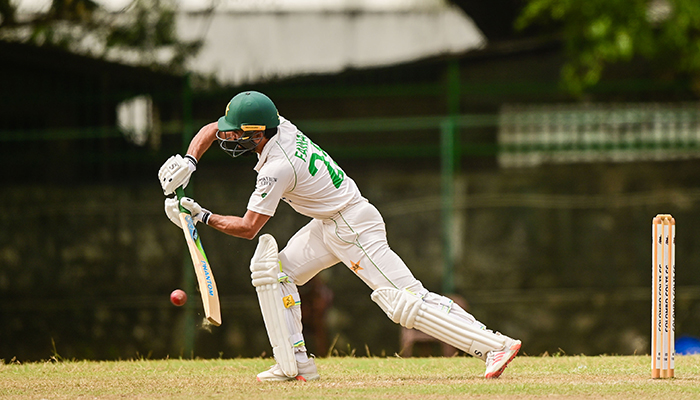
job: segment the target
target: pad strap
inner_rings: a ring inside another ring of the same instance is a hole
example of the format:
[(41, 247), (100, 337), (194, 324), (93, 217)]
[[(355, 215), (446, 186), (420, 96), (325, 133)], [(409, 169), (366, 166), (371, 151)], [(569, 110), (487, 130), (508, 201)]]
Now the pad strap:
[(290, 336), (290, 340), (294, 348), (299, 348), (297, 347), (305, 346), (305, 341), (302, 333), (298, 333)]

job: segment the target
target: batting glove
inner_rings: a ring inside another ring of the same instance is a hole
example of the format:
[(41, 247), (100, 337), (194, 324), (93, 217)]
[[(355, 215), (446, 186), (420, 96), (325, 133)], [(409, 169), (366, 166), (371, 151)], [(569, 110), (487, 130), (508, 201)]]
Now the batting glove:
[(180, 204), (190, 212), (193, 219), (197, 222), (202, 222), (208, 225), (208, 221), (212, 213), (208, 210), (202, 207), (196, 202), (192, 198), (184, 197), (180, 200)]
[(172, 198), (166, 198), (164, 204), (165, 213), (170, 220), (176, 225), (181, 228), (182, 228), (181, 222), (179, 216), (180, 212), (179, 207), (179, 202), (176, 196)]
[(166, 196), (174, 193), (177, 188), (181, 186), (185, 188), (188, 184), (192, 174), (196, 171), (197, 160), (192, 156), (188, 154), (183, 157), (179, 155), (172, 156), (163, 164), (159, 170), (158, 175), (163, 191)]

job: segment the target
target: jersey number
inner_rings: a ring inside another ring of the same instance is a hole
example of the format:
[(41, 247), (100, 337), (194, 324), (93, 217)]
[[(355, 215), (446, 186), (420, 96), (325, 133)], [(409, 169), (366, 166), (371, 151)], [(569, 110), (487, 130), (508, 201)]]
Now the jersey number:
[(325, 164), (330, 176), (334, 186), (338, 189), (344, 179), (344, 173), (339, 167), (331, 165), (332, 160), (329, 160), (326, 153), (314, 144), (314, 146), (322, 153), (312, 153), (310, 159), (309, 168), (309, 172), (313, 177), (318, 171), (318, 167), (316, 167), (316, 161), (321, 160)]

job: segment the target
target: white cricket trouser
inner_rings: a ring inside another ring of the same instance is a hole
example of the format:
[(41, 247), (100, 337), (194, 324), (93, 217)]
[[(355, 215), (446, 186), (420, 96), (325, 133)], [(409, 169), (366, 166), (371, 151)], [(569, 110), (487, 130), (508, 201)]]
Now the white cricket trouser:
[[(296, 233), (279, 254), (282, 272), (290, 278), (288, 282), (281, 281), (283, 295), (292, 294), (299, 298), (296, 285), (303, 285), (320, 272), (340, 262), (349, 268), (373, 290), (383, 287), (393, 287), (401, 290), (406, 289), (423, 297), (425, 302), (439, 308), (446, 308), (452, 315), (483, 327), (481, 323), (450, 300), (425, 289), (420, 281), (416, 279), (401, 258), (388, 245), (384, 221), (378, 210), (364, 199), (359, 203), (350, 206), (328, 219), (314, 219)], [(288, 308), (287, 316), (291, 334), (295, 339), (297, 351), (306, 351), (303, 341), (300, 306)]]

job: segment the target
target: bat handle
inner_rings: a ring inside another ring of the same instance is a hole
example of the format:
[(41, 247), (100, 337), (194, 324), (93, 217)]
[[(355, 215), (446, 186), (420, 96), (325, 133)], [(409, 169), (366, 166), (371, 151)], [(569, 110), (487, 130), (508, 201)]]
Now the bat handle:
[[(177, 196), (178, 200), (181, 200), (184, 196), (185, 198), (185, 193), (183, 187), (178, 187), (175, 191), (175, 192)], [(187, 214), (191, 214), (190, 211), (185, 208), (180, 204), (179, 205), (179, 211)]]

